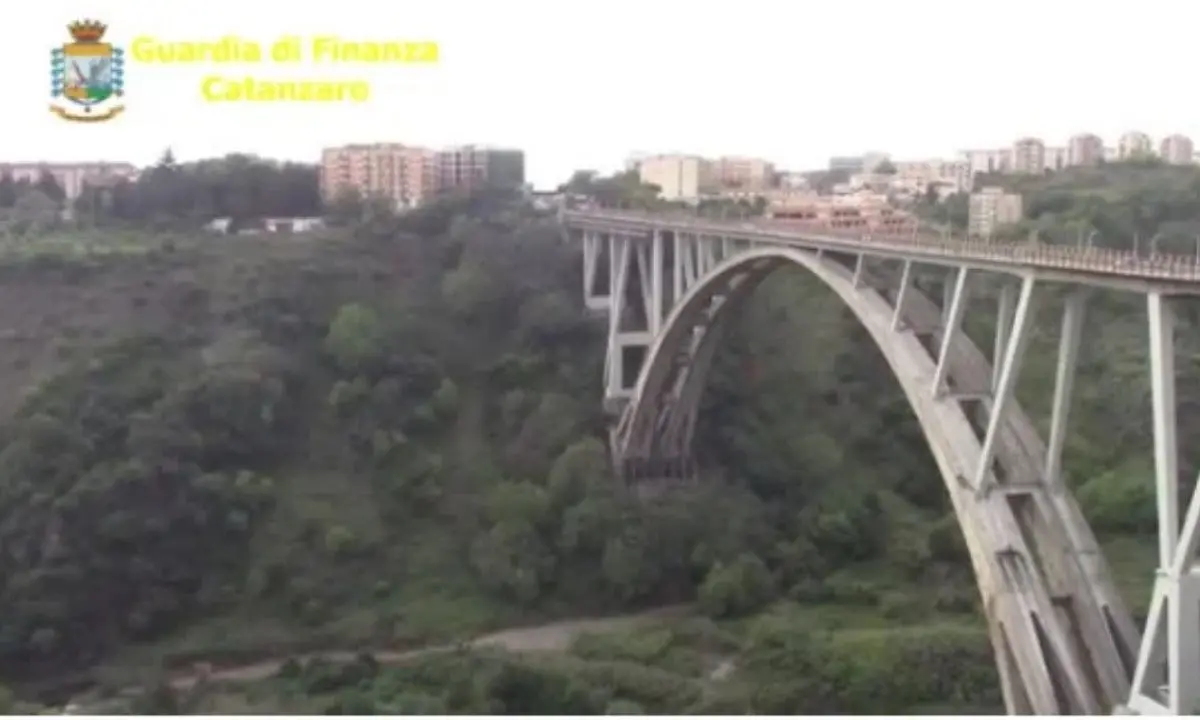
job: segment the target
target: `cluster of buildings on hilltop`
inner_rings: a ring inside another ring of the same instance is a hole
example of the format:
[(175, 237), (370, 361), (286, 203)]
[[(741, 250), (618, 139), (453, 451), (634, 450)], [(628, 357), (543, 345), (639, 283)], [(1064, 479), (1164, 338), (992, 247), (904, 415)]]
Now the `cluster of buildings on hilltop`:
[[(828, 170), (845, 172), (845, 180), (821, 189), (811, 187), (806, 174), (777, 171), (772, 161), (740, 157), (709, 158), (680, 154), (638, 154), (626, 161), (626, 169), (637, 172), (642, 183), (657, 185), (664, 200), (695, 203), (706, 199), (756, 197), (766, 200), (768, 216), (824, 223), (834, 227), (897, 228), (913, 220), (892, 202), (934, 194), (940, 199), (956, 193), (972, 193), (981, 174), (1042, 174), (1079, 166), (1155, 157), (1175, 166), (1200, 163), (1191, 139), (1178, 133), (1162, 138), (1157, 147), (1147, 133), (1127, 132), (1111, 147), (1095, 134), (1085, 133), (1071, 137), (1064, 146), (1050, 146), (1038, 138), (1022, 137), (1008, 147), (986, 150), (966, 150), (951, 159), (894, 160), (885, 152), (830, 158)], [(1021, 220), (1023, 209), (1021, 197), (990, 188), (971, 195), (971, 233), (989, 236), (997, 227)]]
[(804, 174), (777, 170), (773, 163), (764, 159), (743, 157), (723, 157), (712, 159), (694, 155), (661, 154), (634, 156), (627, 161), (626, 169), (637, 172), (642, 183), (659, 186), (661, 198), (669, 201), (692, 202), (715, 198), (731, 200), (761, 198), (767, 202), (766, 212), (769, 216), (781, 219), (819, 223), (838, 228), (892, 230), (911, 222), (911, 216), (890, 204), (885, 194), (870, 192), (869, 188), (857, 187), (841, 192), (823, 194), (811, 188)]
[[(1040, 138), (1026, 137), (1018, 139), (1009, 147), (960, 151), (955, 159), (892, 160), (886, 153), (872, 152), (859, 156), (830, 158), (829, 169), (850, 172), (850, 181), (835, 190), (850, 191), (862, 186), (904, 194), (924, 193), (933, 185), (941, 195), (958, 192), (970, 192), (980, 174), (1041, 174), (1081, 166), (1093, 166), (1101, 163), (1157, 158), (1169, 164), (1186, 165), (1200, 162), (1191, 139), (1184, 135), (1174, 134), (1163, 138), (1156, 148), (1150, 136), (1141, 132), (1128, 132), (1120, 137), (1116, 145), (1108, 145), (1097, 135), (1086, 133), (1072, 136), (1064, 146), (1049, 146)], [(886, 173), (878, 172), (884, 165), (889, 166)]]
[(322, 153), (320, 168), (320, 185), (323, 198), (330, 200), (349, 189), (363, 196), (386, 198), (398, 209), (417, 207), (446, 191), (471, 191), (485, 187), (523, 188), (525, 184), (525, 160), (523, 151), (466, 145), (439, 150), (396, 143), (376, 143), (327, 148)]
[(23, 162), (19, 163), (0, 163), (0, 176), (6, 175), (18, 182), (36, 183), (43, 173), (51, 174), (69, 201), (80, 196), (85, 186), (90, 185), (95, 186), (122, 180), (134, 180), (138, 175), (138, 169), (130, 163), (119, 162), (46, 163), (36, 162)]

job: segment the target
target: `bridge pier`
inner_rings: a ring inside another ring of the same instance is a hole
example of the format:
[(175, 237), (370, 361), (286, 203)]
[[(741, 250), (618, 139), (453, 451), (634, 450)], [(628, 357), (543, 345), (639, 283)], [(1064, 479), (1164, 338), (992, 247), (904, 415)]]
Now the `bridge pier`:
[[(620, 417), (611, 430), (614, 467), (635, 488), (657, 488), (695, 480), (691, 443), (705, 380), (725, 322), (768, 274), (788, 264), (805, 267), (841, 297), (880, 347), (921, 423), (962, 528), (982, 596), (1006, 704), (1011, 713), (1094, 714), (1115, 708), (1136, 714), (1185, 714), (1200, 711), (1200, 572), (1194, 561), (1200, 538), (1200, 497), (1193, 495), (1180, 525), (1172, 294), (1200, 295), (1200, 258), (1163, 265), (1121, 255), (1050, 247), (1002, 246), (938, 237), (855, 237), (775, 223), (732, 223), (666, 216), (608, 213), (565, 213), (563, 222), (584, 235), (584, 291), (589, 307), (610, 313), (604, 404)], [(1089, 285), (1113, 286), (1147, 295), (1159, 544), (1158, 568), (1144, 642), (1111, 582), (1106, 561), (1061, 475)], [(1077, 285), (1064, 302), (1048, 435), (1044, 443), (1014, 397), (1041, 289), (1051, 281)], [(989, 271), (1020, 280), (999, 285), (993, 346), (986, 355), (962, 331), (972, 279)], [(914, 283), (918, 264), (948, 269), (939, 306)], [(868, 269), (868, 263), (898, 263), (899, 284), (889, 292)], [(607, 296), (596, 286), (601, 249), (609, 251)]]
[(1200, 493), (1193, 492), (1182, 527), (1180, 527), (1174, 331), (1175, 315), (1168, 295), (1152, 291), (1147, 297), (1154, 438), (1155, 475), (1159, 539), (1159, 556), (1145, 638), (1139, 653), (1127, 709), (1137, 714), (1190, 715), (1200, 712), (1200, 569), (1196, 565), (1196, 554), (1200, 539)]

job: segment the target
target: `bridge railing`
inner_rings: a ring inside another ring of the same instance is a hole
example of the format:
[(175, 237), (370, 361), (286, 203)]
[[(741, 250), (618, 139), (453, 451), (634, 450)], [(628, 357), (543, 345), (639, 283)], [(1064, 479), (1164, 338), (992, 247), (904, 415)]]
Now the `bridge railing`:
[(686, 213), (566, 212), (568, 218), (574, 217), (585, 220), (626, 222), (668, 228), (675, 227), (712, 235), (758, 235), (770, 240), (861, 244), (866, 248), (903, 252), (909, 248), (950, 258), (987, 261), (1022, 267), (1034, 267), (1142, 278), (1193, 282), (1200, 281), (1200, 256), (1154, 251), (1144, 256), (1132, 251), (1091, 246), (1081, 247), (1042, 244), (1034, 242), (1002, 243), (979, 238), (917, 232), (901, 235), (883, 232), (840, 231), (819, 225), (793, 221), (760, 219), (739, 221), (707, 220)]

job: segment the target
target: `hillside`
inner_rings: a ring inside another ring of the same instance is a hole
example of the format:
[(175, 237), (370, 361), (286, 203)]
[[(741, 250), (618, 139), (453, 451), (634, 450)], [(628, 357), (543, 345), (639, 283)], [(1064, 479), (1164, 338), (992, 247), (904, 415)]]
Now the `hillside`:
[(1195, 166), (1174, 166), (1151, 160), (1132, 162), (1107, 163), (1094, 167), (1072, 167), (1061, 171), (1032, 176), (979, 176), (976, 187), (995, 186), (1023, 195), (1025, 220), (1014, 233), (1022, 238), (1032, 231), (1044, 242), (1059, 244), (1077, 244), (1091, 242), (1094, 246), (1132, 249), (1138, 236), (1138, 250), (1144, 253), (1152, 251), (1151, 238), (1156, 238), (1153, 247), (1161, 251), (1195, 255), (1200, 234), (1200, 170)]
[[(319, 649), (366, 651), (455, 643), (499, 627), (693, 602), (700, 617), (664, 623), (651, 633), (581, 638), (561, 663), (479, 649), (422, 658), (398, 667), (289, 664), (280, 678), (204, 701), (284, 712), (337, 708), (344, 712), (603, 712), (626, 702), (651, 712), (905, 712), (936, 706), (996, 708), (995, 674), (960, 536), (918, 428), (880, 354), (832, 295), (801, 273), (780, 274), (763, 286), (717, 358), (700, 432), (705, 482), (657, 502), (637, 502), (612, 483), (599, 406), (603, 324), (583, 311), (578, 293), (578, 249), (563, 245), (554, 221), (507, 202), (447, 204), (399, 218), (380, 215), (321, 236), (214, 237), (129, 231), (127, 243), (148, 251), (9, 257), (0, 268), (0, 328), (11, 328), (14, 359), (0, 376), (7, 420), (0, 435), (0, 634), (0, 676), (24, 699), (61, 697), (54, 689), (91, 682), (107, 692), (201, 660), (223, 666)], [(1067, 470), (1135, 608), (1146, 604), (1153, 526), (1143, 328), (1131, 297), (1100, 294), (1090, 316)], [(1019, 394), (1035, 418), (1045, 420), (1057, 340), (1054, 302), (1046, 302)], [(1182, 420), (1195, 428), (1200, 386), (1188, 379)], [(1200, 358), (1190, 323), (1180, 344)], [(168, 692), (147, 695), (176, 708), (180, 699)], [(1191, 448), (1184, 464), (1194, 474), (1199, 459)], [(981, 313), (972, 333), (991, 330)]]

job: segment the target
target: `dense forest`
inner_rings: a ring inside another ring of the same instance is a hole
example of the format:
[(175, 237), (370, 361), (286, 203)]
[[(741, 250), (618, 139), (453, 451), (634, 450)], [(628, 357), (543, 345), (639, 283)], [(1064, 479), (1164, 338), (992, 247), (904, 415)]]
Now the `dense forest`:
[[(43, 291), (38, 308), (0, 306), (0, 323), (18, 327), (27, 357), (0, 374), (30, 380), (0, 432), (0, 676), (12, 690), (0, 702), (23, 709), (87, 686), (99, 697), (142, 686), (125, 710), (374, 713), (880, 713), (999, 708), (995, 670), (962, 540), (921, 433), (883, 359), (834, 295), (800, 272), (782, 272), (762, 286), (717, 358), (700, 429), (702, 482), (654, 500), (638, 500), (612, 481), (599, 396), (604, 323), (584, 311), (578, 291), (579, 249), (563, 243), (557, 223), (514, 197), (491, 195), (444, 201), (399, 217), (363, 203), (320, 236), (207, 237), (186, 228), (215, 212), (191, 202), (154, 200), (159, 232), (133, 231), (117, 210), (89, 226), (86, 253), (12, 253), (0, 276)], [(1147, 601), (1154, 515), (1141, 310), (1133, 297), (1100, 294), (1090, 317), (1066, 470), (1135, 608)], [(686, 609), (625, 631), (578, 634), (560, 656), (470, 645), (483, 632), (562, 618), (635, 613), (668, 606)], [(333, 648), (360, 654), (350, 662), (293, 661), (251, 686), (166, 682), (200, 662), (219, 668)], [(1048, 306), (1019, 393), (1033, 415), (1044, 419), (1052, 382), (1056, 319)], [(650, 201), (631, 178), (574, 177), (575, 191), (597, 185), (629, 205)], [(194, 182), (200, 167), (171, 165), (146, 192), (162, 193)], [(1196, 426), (1200, 384), (1182, 372), (1184, 438)], [(380, 660), (386, 652), (449, 643), (449, 650), (394, 663)], [(95, 312), (99, 292), (126, 296), (125, 316)], [(85, 231), (47, 225), (44, 248)], [(1199, 357), (1187, 307), (1186, 358)], [(209, 198), (238, 195), (216, 182)]]

